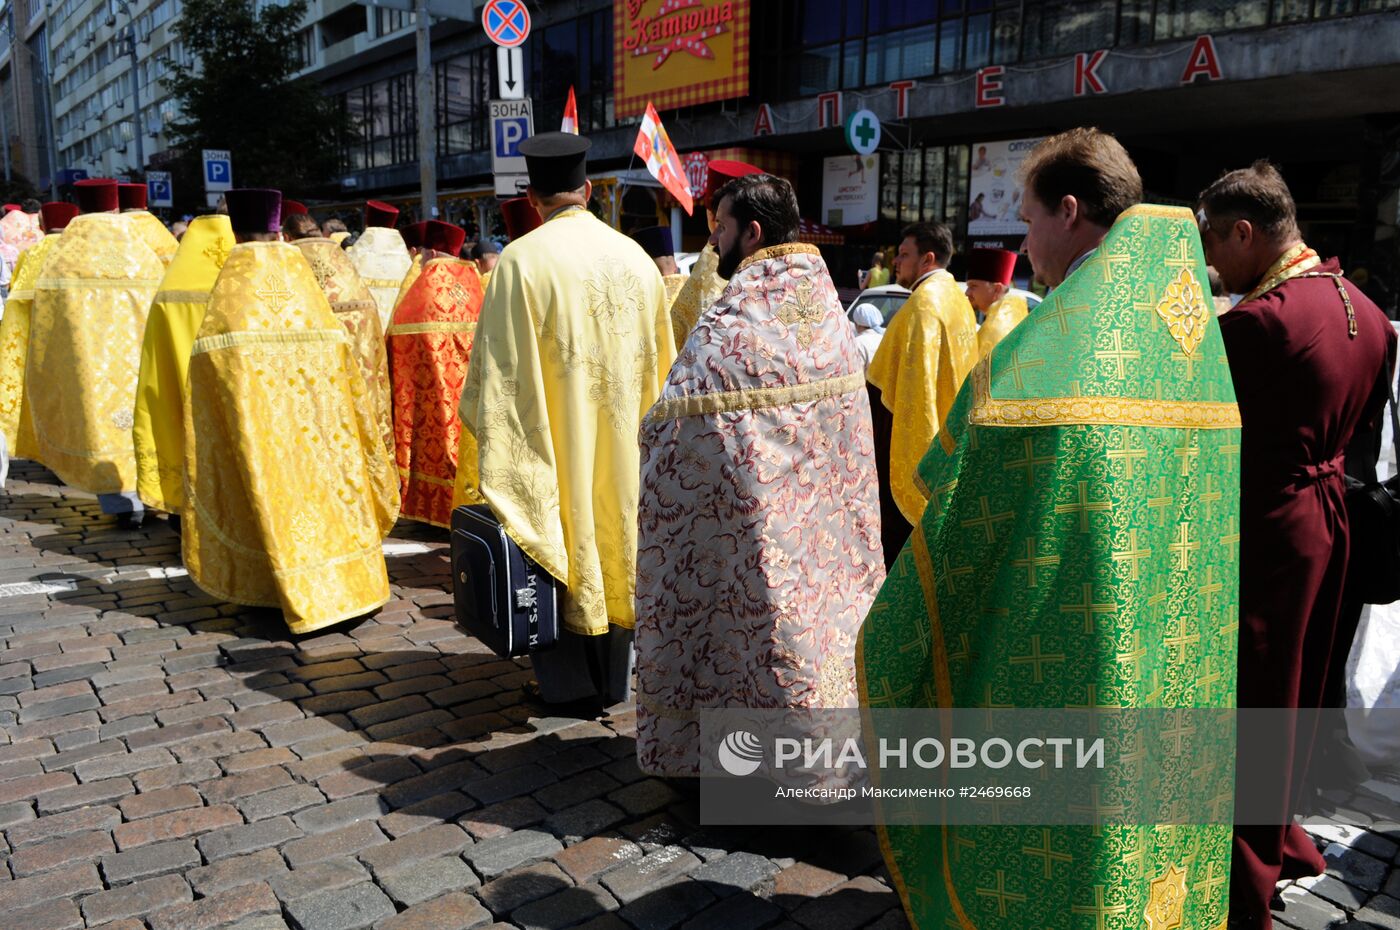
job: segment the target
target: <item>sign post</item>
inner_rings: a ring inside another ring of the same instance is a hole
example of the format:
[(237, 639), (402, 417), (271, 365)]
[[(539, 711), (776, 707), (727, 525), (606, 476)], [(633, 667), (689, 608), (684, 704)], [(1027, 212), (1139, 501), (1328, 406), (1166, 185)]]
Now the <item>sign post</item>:
[(493, 173), (498, 197), (516, 197), (523, 192), (528, 181), (525, 157), (519, 153), (519, 144), (533, 134), (532, 101), (527, 98), (519, 100), (493, 100), (489, 102)]
[(204, 187), (206, 192), (206, 199), (210, 206), (214, 206), (218, 200), (218, 195), (232, 189), (231, 153), (227, 150), (202, 150)]
[(501, 99), (512, 100), (524, 99), (525, 94), (522, 48), (518, 47), (497, 46), (498, 95)]
[(148, 190), (148, 204), (152, 207), (173, 208), (173, 187), (170, 173), (161, 171), (147, 171), (146, 176), (146, 182)]

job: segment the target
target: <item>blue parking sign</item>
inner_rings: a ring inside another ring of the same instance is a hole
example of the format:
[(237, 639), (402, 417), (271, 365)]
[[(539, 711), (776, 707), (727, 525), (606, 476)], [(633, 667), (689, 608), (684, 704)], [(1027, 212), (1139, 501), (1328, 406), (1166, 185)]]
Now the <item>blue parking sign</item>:
[(232, 189), (231, 153), (226, 150), (203, 150), (204, 184), (206, 192), (222, 192)]
[(530, 118), (506, 118), (495, 122), (496, 137), (495, 141), (496, 157), (501, 158), (510, 158), (519, 157), (518, 146), (530, 135)]
[(148, 191), (148, 202), (151, 207), (173, 207), (173, 188), (169, 172), (148, 171), (146, 180)]

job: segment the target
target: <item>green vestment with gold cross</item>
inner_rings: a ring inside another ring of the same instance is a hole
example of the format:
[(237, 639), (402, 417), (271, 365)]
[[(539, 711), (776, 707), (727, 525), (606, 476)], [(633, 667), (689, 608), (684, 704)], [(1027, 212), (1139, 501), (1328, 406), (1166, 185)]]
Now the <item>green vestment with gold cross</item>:
[[(1223, 343), (1212, 312), (1205, 263), (1194, 217), (1186, 209), (1141, 205), (1121, 214), (1096, 252), (976, 366), (919, 469), (919, 483), (930, 504), (892, 569), (860, 633), (857, 661), (864, 708), (1230, 708), (1235, 703), (1240, 422)], [(1227, 918), (1235, 737), (1229, 732), (1195, 733), (1195, 748), (1225, 761), (1207, 790), (1218, 813), (1202, 825), (1115, 825), (1110, 812), (1134, 786), (1125, 781), (1105, 791), (1101, 825), (1023, 826), (881, 825), (881, 842), (890, 870), (915, 930), (986, 928), (1076, 930), (1217, 930)]]

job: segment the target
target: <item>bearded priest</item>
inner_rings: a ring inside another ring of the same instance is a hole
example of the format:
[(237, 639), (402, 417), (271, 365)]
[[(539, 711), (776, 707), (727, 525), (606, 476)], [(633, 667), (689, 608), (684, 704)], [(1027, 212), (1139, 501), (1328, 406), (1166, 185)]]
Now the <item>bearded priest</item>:
[(398, 493), (380, 430), (363, 399), (364, 385), (344, 327), (336, 319), (301, 250), (279, 240), (281, 197), (276, 190), (246, 189), (227, 192), (229, 217), (237, 241), (216, 281), (190, 357), (185, 417), (187, 484), (182, 540), (183, 558), (194, 582), (209, 594), (237, 604), (281, 609), (291, 633), (305, 633), (372, 612), (388, 600), (389, 586), (382, 546), (398, 507)]
[(382, 327), (387, 328), (402, 283), (411, 266), (411, 258), (404, 238), (395, 227), (400, 213), (396, 207), (382, 201), (372, 200), (365, 204), (365, 228), (356, 241), (345, 250), (362, 281), (369, 289), (375, 300)]

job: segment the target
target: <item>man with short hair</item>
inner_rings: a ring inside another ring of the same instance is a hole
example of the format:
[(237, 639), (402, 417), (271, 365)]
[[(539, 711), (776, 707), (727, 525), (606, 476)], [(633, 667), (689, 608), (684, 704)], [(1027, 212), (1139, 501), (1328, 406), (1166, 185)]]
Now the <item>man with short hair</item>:
[(282, 231), (286, 241), (294, 241), (301, 239), (315, 237), (321, 238), (321, 230), (319, 225), (308, 213), (291, 213), (284, 216), (282, 224)]
[(1024, 298), (1010, 293), (1017, 255), (1009, 250), (994, 248), (975, 248), (969, 252), (966, 275), (966, 295), (980, 321), (977, 333), (979, 359), (985, 357), (1027, 315), (1028, 309)]
[(459, 457), (459, 502), (483, 499), (526, 554), (563, 585), (562, 637), (552, 650), (532, 655), (540, 698), (552, 704), (605, 697), (617, 702), (630, 696), (632, 630), (635, 616), (640, 420), (656, 399), (675, 355), (660, 274), (641, 248), (585, 209), (593, 189), (586, 176), (587, 137), (551, 131), (520, 143), (531, 181), (527, 193), (545, 223), (501, 253), (482, 313), (460, 408), (464, 442), (477, 445)]
[(653, 260), (662, 276), (666, 289), (668, 307), (672, 305), (689, 276), (680, 272), (674, 255), (673, 234), (670, 226), (651, 226), (633, 232), (632, 237)]
[[(857, 707), (852, 641), (884, 577), (868, 395), (864, 389), (864, 364), (822, 255), (814, 245), (796, 243), (800, 215), (790, 183), (759, 173), (734, 180), (719, 191), (712, 242), (728, 284), (718, 304), (702, 315), (641, 428), (642, 463), (637, 570), (637, 754), (643, 772), (671, 776), (700, 776), (698, 712), (731, 707), (816, 710)], [(733, 346), (764, 346), (763, 353), (734, 353)]]
[(381, 542), (392, 528), (398, 502), (397, 485), (379, 427), (356, 397), (363, 384), (343, 326), (337, 320), (300, 249), (281, 240), (281, 196), (276, 190), (244, 189), (227, 192), (230, 222), (238, 244), (231, 250), (216, 281), (189, 360), (186, 423), (186, 496), (182, 518), (182, 553), (192, 581), (210, 595), (241, 605), (281, 608), (289, 631), (299, 635), (366, 614), (388, 601), (390, 591)]
[(326, 220), (321, 226), (323, 236), (338, 245), (350, 235), (346, 223), (338, 217), (333, 217)]
[[(1396, 336), (1386, 317), (1356, 285), (1342, 276), (1336, 258), (1324, 260), (1301, 239), (1292, 195), (1277, 168), (1264, 161), (1224, 175), (1200, 194), (1200, 230), (1207, 255), (1228, 291), (1246, 296), (1219, 320), (1245, 428), (1240, 452), (1241, 484), (1239, 640), (1239, 703), (1241, 707), (1320, 708), (1331, 653), (1348, 651), (1353, 630), (1337, 630), (1348, 557), (1348, 531), (1344, 471), (1375, 464), (1345, 458), (1354, 432), (1373, 427), (1385, 405), (1396, 353)], [(1279, 814), (1276, 826), (1240, 825), (1235, 832), (1231, 906), (1232, 924), (1252, 930), (1271, 927), (1270, 904), (1278, 881), (1322, 874), (1326, 864), (1293, 816), (1300, 806), (1314, 734), (1312, 727), (1272, 733), (1265, 752), (1256, 738), (1238, 760), (1237, 785), (1257, 804), (1266, 802)]]
[(923, 511), (926, 499), (913, 480), (917, 466), (939, 431), (961, 385), (976, 360), (976, 322), (972, 307), (946, 268), (953, 255), (953, 236), (946, 224), (916, 223), (903, 229), (895, 263), (897, 283), (913, 292), (891, 319), (867, 373), (874, 426), (881, 504), (882, 535), (886, 565), (890, 567)]
[[(1230, 708), (1234, 699), (1239, 420), (1219, 332), (1204, 287), (1206, 266), (1190, 211), (1139, 204), (1142, 187), (1136, 168), (1115, 138), (1093, 129), (1077, 129), (1042, 141), (1026, 158), (1023, 209), (1034, 270), (1057, 288), (1006, 344), (978, 363), (919, 467), (918, 482), (930, 502), (860, 630), (862, 704), (871, 709), (869, 745), (891, 734), (882, 708), (1155, 708)], [(1216, 930), (1226, 923), (1234, 738), (1228, 727), (1198, 727), (1174, 755), (1164, 739), (1144, 740), (1141, 723), (1105, 736), (1107, 793), (1092, 795), (1097, 824), (885, 826), (882, 847), (913, 926), (1015, 930), (1106, 926)], [(1193, 806), (1163, 812), (1154, 802), (1182, 797), (1153, 786), (1192, 786)], [(1049, 851), (1057, 861), (1034, 859), (1033, 850)]]
[(489, 283), (490, 277), (498, 261), (500, 249), (494, 241), (488, 238), (482, 238), (471, 247), (471, 258), (476, 264), (481, 280), (483, 288)]

